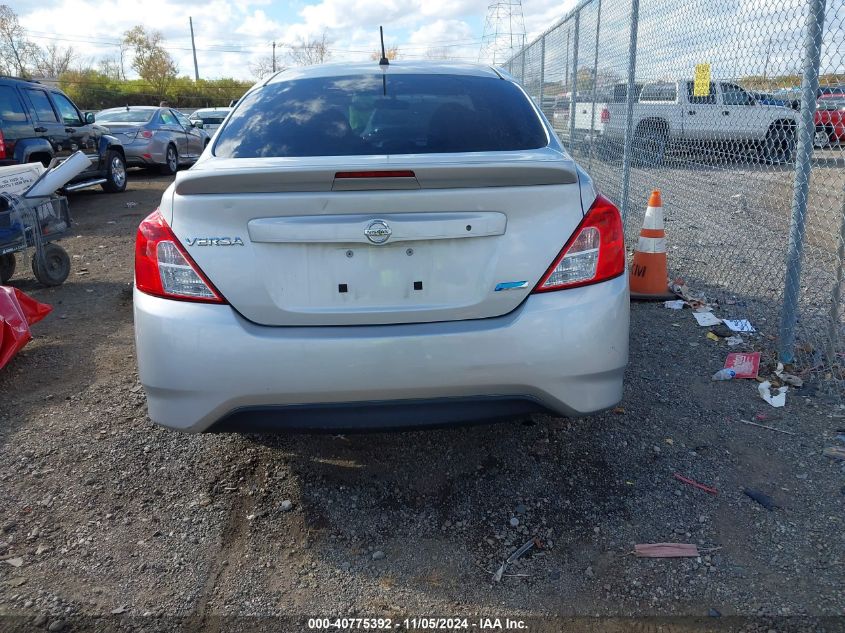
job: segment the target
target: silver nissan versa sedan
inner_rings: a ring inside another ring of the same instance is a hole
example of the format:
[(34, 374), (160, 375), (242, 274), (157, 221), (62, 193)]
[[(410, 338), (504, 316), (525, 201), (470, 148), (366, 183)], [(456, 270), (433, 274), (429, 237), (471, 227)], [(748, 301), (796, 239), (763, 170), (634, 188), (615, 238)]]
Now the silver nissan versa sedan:
[(136, 248), (134, 306), (139, 371), (153, 422), (188, 431), (280, 431), (292, 429), (404, 428), (511, 417), (533, 412), (578, 416), (612, 407), (620, 400), (628, 350), (629, 304), (622, 222), (615, 206), (597, 193), (590, 179), (562, 149), (548, 122), (512, 77), (495, 68), (449, 63), (394, 62), (386, 67), (371, 63), (315, 66), (285, 70), (257, 84), (246, 94), (193, 168), (178, 174), (157, 208), (138, 228)]

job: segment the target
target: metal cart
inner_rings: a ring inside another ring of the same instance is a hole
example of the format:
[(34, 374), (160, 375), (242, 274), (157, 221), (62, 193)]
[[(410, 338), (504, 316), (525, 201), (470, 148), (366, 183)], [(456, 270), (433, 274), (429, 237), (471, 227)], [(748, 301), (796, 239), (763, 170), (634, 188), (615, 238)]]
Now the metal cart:
[(4, 193), (0, 193), (0, 284), (5, 284), (14, 274), (16, 266), (15, 253), (21, 252), (25, 254), (28, 249), (32, 249), (31, 265), (34, 275), (39, 282), (47, 286), (57, 286), (63, 283), (69, 275), (71, 264), (68, 254), (62, 247), (52, 242), (63, 236), (69, 229), (71, 225), (68, 202), (65, 197), (55, 195), (40, 197), (26, 197)]

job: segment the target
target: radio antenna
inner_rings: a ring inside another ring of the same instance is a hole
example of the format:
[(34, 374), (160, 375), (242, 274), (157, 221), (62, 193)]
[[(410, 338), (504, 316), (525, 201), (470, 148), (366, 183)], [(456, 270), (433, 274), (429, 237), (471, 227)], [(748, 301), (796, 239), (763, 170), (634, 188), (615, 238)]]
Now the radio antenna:
[(389, 61), (386, 56), (385, 49), (383, 32), (383, 28), (384, 27), (380, 26), (381, 54), (381, 58), (379, 62), (379, 66), (385, 66), (389, 65)]

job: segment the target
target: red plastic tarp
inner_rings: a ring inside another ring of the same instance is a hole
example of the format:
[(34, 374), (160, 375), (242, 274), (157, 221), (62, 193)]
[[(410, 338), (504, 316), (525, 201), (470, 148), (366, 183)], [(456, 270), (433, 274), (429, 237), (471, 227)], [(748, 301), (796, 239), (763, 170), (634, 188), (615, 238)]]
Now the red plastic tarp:
[(29, 326), (41, 320), (52, 310), (51, 306), (38, 302), (21, 291), (15, 288), (7, 286), (0, 286), (0, 370), (11, 360), (11, 358), (32, 339)]

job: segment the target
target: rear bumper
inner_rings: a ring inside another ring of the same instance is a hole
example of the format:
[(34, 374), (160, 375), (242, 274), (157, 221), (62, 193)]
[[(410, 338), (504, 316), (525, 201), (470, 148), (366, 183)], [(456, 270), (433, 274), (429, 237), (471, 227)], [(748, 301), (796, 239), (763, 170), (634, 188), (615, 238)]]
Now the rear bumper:
[[(148, 397), (149, 414), (154, 422), (185, 431), (383, 428), (409, 427), (498, 417), (542, 409), (564, 415), (582, 415), (612, 407), (621, 399), (623, 375), (628, 358), (629, 305), (626, 275), (601, 284), (529, 297), (520, 308), (500, 318), (406, 325), (326, 327), (264, 327), (245, 320), (230, 307), (164, 300), (135, 291), (134, 304), (139, 375)], [(431, 415), (407, 415), (407, 411), (428, 409)]]
[(534, 413), (554, 413), (536, 399), (526, 396), (480, 396), (386, 401), (371, 401), (319, 404), (244, 407), (234, 410), (208, 428), (207, 432), (242, 432), (317, 431), (404, 430), (502, 420)]
[(161, 165), (166, 162), (165, 153), (157, 143), (146, 140), (142, 142), (134, 141), (124, 146), (125, 159), (128, 166), (146, 166)]

